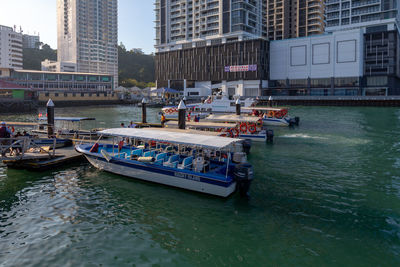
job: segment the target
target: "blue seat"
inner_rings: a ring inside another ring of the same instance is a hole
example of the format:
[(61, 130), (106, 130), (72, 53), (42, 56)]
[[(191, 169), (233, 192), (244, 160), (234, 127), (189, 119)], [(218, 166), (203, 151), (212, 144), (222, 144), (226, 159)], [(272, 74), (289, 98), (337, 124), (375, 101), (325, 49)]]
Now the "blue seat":
[(158, 160), (162, 160), (164, 162), (167, 157), (167, 153), (161, 153), (157, 155), (156, 156), (156, 162)]
[(181, 164), (177, 167), (180, 169), (190, 169), (193, 163), (193, 157), (188, 157), (184, 159), (182, 163), (183, 164)]
[(143, 153), (143, 149), (135, 149), (137, 150), (133, 150), (131, 153), (131, 155), (143, 156), (142, 155)]
[(144, 153), (143, 157), (154, 157), (155, 155), (155, 151), (148, 151)]
[(169, 157), (168, 161), (164, 163), (164, 166), (172, 167), (173, 168), (177, 168), (177, 166), (179, 162), (179, 155), (173, 155)]
[(157, 160), (153, 163), (156, 165), (163, 165), (163, 159), (159, 159), (161, 160)]

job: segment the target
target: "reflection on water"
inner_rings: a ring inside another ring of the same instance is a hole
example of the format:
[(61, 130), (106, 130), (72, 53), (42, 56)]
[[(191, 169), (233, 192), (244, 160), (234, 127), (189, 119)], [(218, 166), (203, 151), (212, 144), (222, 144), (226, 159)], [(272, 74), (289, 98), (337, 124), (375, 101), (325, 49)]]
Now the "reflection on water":
[[(223, 266), (298, 265), (377, 265), (394, 266), (400, 264), (400, 169), (400, 111), (394, 108), (296, 107), (291, 111), (302, 118), (301, 126), (293, 129), (277, 127), (275, 145), (255, 145), (249, 158), (255, 169), (255, 180), (251, 189), (252, 198), (248, 203), (237, 196), (222, 199), (138, 181), (99, 171), (86, 163), (43, 173), (36, 173), (0, 168), (0, 261), (6, 266), (39, 265), (160, 265), (164, 266), (213, 265)], [(82, 116), (96, 117), (99, 125), (118, 127), (120, 123), (140, 120), (140, 109), (133, 106), (100, 107), (57, 109), (57, 116)], [(149, 121), (157, 122), (157, 109), (150, 109)], [(27, 120), (35, 115), (12, 119)]]

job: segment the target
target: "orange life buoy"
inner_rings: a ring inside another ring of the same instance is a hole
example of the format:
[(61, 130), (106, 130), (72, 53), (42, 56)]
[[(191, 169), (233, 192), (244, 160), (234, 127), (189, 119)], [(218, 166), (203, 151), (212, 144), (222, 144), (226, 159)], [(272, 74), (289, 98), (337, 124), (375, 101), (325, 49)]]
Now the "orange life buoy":
[(271, 110), (269, 111), (268, 112), (268, 116), (269, 118), (273, 118), (275, 116), (275, 112)]
[(240, 130), (242, 133), (246, 133), (248, 128), (246, 123), (242, 123), (240, 126)]
[(238, 137), (240, 132), (239, 131), (237, 128), (232, 128), (234, 129), (231, 129), (232, 136), (233, 138)]
[(256, 132), (257, 128), (255, 124), (250, 124), (248, 127), (248, 131), (253, 134), (254, 133)]

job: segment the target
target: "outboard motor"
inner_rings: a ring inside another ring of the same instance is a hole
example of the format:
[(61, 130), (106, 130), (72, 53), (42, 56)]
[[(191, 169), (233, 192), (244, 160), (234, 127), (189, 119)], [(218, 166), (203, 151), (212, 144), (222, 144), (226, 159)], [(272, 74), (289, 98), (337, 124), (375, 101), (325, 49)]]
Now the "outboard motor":
[(242, 143), (243, 145), (243, 151), (248, 155), (249, 155), (251, 148), (252, 144), (252, 140), (250, 139), (245, 139), (245, 141), (244, 139)]
[(233, 162), (239, 164), (248, 162), (247, 161), (247, 157), (246, 153), (242, 152), (235, 152), (234, 154), (233, 152), (232, 160)]
[(295, 125), (299, 126), (300, 118), (299, 117), (295, 117)]
[(253, 168), (251, 164), (247, 163), (242, 163), (244, 164), (239, 164), (235, 165), (234, 172), (234, 178), (237, 184), (236, 188), (239, 192), (241, 197), (249, 197), (248, 191), (249, 191), (250, 186), (253, 179)]
[(269, 130), (268, 129), (266, 133), (267, 137), (267, 143), (273, 143), (274, 135), (274, 131), (270, 129)]

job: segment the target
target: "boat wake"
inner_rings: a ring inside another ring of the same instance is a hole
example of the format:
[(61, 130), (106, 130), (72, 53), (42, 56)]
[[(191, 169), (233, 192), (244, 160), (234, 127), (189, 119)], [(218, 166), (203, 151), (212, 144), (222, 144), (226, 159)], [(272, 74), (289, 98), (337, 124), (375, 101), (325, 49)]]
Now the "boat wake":
[(371, 141), (367, 139), (357, 138), (352, 138), (341, 136), (321, 136), (305, 134), (287, 134), (285, 135), (279, 136), (279, 138), (291, 138), (306, 139), (319, 141), (323, 141), (327, 143), (334, 144), (357, 145), (364, 145), (370, 142)]

